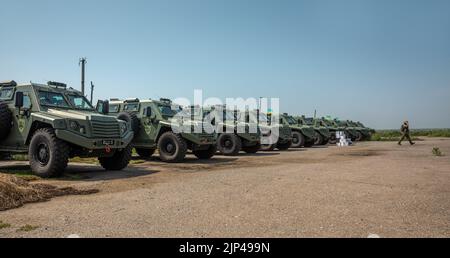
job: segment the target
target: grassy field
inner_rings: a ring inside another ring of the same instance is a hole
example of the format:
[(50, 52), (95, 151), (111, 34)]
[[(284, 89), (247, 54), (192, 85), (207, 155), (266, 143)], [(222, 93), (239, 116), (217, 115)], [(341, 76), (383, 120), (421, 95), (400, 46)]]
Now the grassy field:
[[(411, 136), (412, 136), (414, 140), (418, 140), (420, 136), (421, 137), (450, 137), (450, 129), (418, 129), (414, 130), (411, 130)], [(375, 141), (399, 141), (402, 135), (401, 134), (400, 130), (377, 130), (377, 132), (372, 136), (372, 140)]]

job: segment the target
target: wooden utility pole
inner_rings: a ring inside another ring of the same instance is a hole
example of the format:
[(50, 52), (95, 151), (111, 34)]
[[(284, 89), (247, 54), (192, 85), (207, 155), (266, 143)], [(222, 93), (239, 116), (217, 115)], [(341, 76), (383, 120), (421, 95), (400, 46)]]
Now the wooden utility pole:
[(87, 60), (84, 56), (84, 58), (80, 58), (79, 65), (81, 65), (81, 91), (84, 97), (85, 95), (85, 66), (87, 62)]

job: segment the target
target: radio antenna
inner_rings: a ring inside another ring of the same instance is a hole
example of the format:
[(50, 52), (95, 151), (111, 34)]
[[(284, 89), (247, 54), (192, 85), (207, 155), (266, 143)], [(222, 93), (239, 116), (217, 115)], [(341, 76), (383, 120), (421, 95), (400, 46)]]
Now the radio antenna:
[(85, 66), (87, 62), (87, 58), (83, 57), (85, 58), (80, 58), (79, 65), (81, 65), (81, 91), (84, 97), (85, 95)]

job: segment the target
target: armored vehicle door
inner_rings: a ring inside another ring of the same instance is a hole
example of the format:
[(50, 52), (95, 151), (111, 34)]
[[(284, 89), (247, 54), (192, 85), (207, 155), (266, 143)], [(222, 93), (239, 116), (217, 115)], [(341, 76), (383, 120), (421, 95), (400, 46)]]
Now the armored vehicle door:
[(150, 104), (146, 105), (142, 104), (141, 107), (141, 111), (140, 109), (142, 119), (141, 119), (143, 127), (144, 130), (147, 137), (146, 137), (145, 141), (148, 141), (152, 143), (156, 143), (159, 131), (159, 124), (157, 120), (157, 111), (155, 108), (155, 106)]
[(16, 88), (15, 92), (9, 106), (11, 110), (12, 116), (12, 127), (9, 136), (4, 140), (3, 144), (14, 150), (26, 149), (25, 144), (32, 124), (31, 113), (33, 111), (37, 111), (37, 102), (32, 103), (32, 98), (30, 89), (22, 88)]

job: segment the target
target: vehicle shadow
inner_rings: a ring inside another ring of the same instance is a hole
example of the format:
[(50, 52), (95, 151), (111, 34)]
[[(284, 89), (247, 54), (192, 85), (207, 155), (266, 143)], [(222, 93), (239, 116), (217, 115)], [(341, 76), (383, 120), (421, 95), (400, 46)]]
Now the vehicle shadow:
[(146, 165), (146, 162), (154, 162), (158, 164), (159, 165), (170, 165), (175, 166), (178, 164), (209, 164), (213, 165), (218, 164), (224, 164), (233, 162), (239, 159), (238, 158), (221, 156), (217, 155), (214, 157), (208, 160), (201, 160), (193, 156), (188, 155), (181, 163), (167, 163), (163, 161), (156, 155), (151, 157), (147, 159), (143, 159), (139, 157), (132, 157), (132, 160), (137, 161), (144, 161), (141, 163), (137, 163), (135, 164), (139, 166)]
[[(130, 166), (123, 170), (119, 171), (107, 171), (97, 165), (77, 163), (69, 163), (69, 165), (63, 174), (58, 178), (52, 178), (52, 180), (61, 181), (91, 181), (114, 180), (138, 177), (154, 174), (160, 172), (156, 170), (150, 170), (144, 167), (140, 168), (141, 167)], [(6, 174), (22, 176), (25, 180), (27, 175), (34, 177), (27, 162), (0, 162), (0, 172)]]
[(309, 148), (305, 148), (301, 147), (303, 148), (291, 148), (285, 151), (290, 152), (301, 152), (309, 150), (307, 149)]
[(146, 167), (139, 167), (131, 165), (124, 169), (119, 171), (109, 171), (105, 170), (99, 166), (95, 166), (93, 165), (87, 166), (83, 164), (70, 164), (66, 170), (61, 178), (57, 178), (56, 180), (65, 181), (65, 180), (78, 181), (105, 181), (132, 178), (146, 176), (158, 173), (160, 171), (156, 170), (149, 169)]
[(239, 156), (242, 157), (250, 156), (251, 157), (257, 157), (272, 156), (276, 156), (281, 154), (281, 153), (277, 151), (272, 151), (274, 152), (266, 152), (250, 153), (240, 153)]
[(4, 161), (0, 162), (0, 172), (4, 173), (5, 174), (15, 174), (24, 175), (31, 174), (30, 166), (23, 162), (7, 161)]

